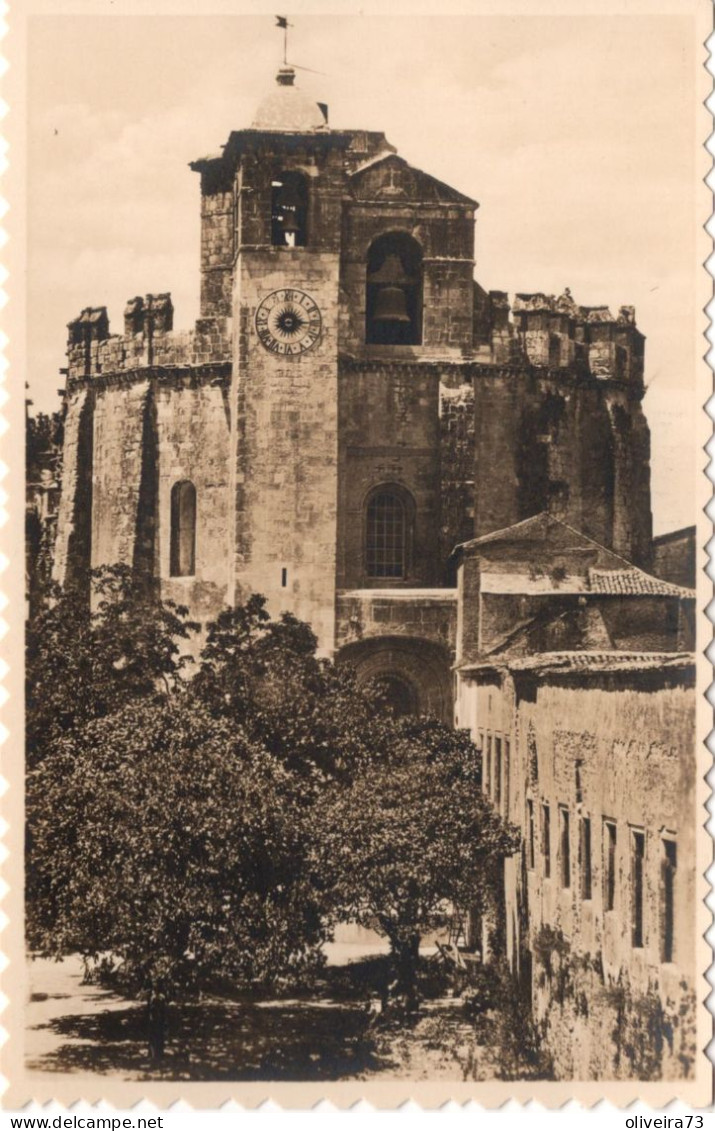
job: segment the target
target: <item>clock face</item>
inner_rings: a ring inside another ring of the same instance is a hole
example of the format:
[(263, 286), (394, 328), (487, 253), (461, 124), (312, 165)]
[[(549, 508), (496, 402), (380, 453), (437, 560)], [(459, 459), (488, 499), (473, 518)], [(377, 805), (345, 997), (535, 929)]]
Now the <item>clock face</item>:
[(258, 307), (255, 319), (256, 331), (262, 344), (268, 351), (278, 355), (298, 355), (313, 347), (320, 337), (322, 325), (321, 314), (314, 300), (303, 291), (292, 289), (279, 289), (265, 297)]

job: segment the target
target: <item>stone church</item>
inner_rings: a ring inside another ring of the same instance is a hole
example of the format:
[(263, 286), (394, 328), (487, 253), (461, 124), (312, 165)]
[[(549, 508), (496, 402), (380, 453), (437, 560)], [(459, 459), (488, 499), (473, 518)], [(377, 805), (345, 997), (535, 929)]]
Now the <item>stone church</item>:
[(644, 342), (631, 308), (579, 307), (571, 295), (519, 294), (513, 300), (474, 281), (476, 201), (405, 162), (382, 133), (331, 128), (326, 105), (314, 103), (297, 88), (293, 68), (284, 66), (249, 127), (232, 133), (220, 153), (191, 163), (201, 182), (201, 309), (193, 331), (175, 332), (170, 294), (131, 298), (125, 308), (123, 334), (111, 334), (106, 308), (87, 308), (69, 324), (63, 479), (54, 572), (61, 583), (84, 576), (87, 567), (123, 561), (160, 582), (163, 595), (182, 601), (202, 623), (252, 591), (266, 594), (271, 611), (290, 610), (313, 626), (324, 654), (351, 661), (364, 676), (380, 678), (396, 709), (452, 714), (452, 674), (457, 618), (454, 546), (546, 511), (630, 562), (647, 567), (651, 550), (648, 428), (642, 411)]
[[(69, 324), (61, 487), (54, 555), (54, 578), (64, 584), (87, 584), (88, 567), (125, 562), (205, 625), (225, 607), (259, 591), (275, 615), (286, 609), (312, 625), (322, 653), (379, 682), (396, 713), (430, 713), (469, 731), (483, 755), (483, 787), (498, 810), (522, 829), (523, 847), (504, 867), (505, 951), (516, 975), (526, 984), (561, 1078), (637, 1076), (646, 1070), (611, 1040), (660, 1009), (669, 1040), (658, 1052), (658, 1072), (688, 1076), (694, 1057), (694, 799), (694, 584), (692, 530), (651, 538), (649, 430), (642, 410), (644, 343), (631, 308), (580, 307), (570, 293), (505, 295), (474, 281), (476, 201), (407, 163), (380, 132), (331, 128), (327, 108), (300, 93), (292, 67), (283, 66), (249, 127), (232, 133), (220, 153), (191, 163), (201, 182), (201, 310), (193, 330), (175, 332), (169, 293), (129, 299), (122, 334), (111, 334), (106, 308), (87, 308)], [(558, 944), (560, 964), (568, 961), (574, 1000), (556, 994), (549, 948)], [(486, 956), (488, 929), (472, 914), (463, 940)]]

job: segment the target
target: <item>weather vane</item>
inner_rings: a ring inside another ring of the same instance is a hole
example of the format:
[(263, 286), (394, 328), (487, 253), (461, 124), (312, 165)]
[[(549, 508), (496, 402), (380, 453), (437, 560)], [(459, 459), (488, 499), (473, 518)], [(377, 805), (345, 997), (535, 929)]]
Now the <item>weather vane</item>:
[(283, 16), (276, 16), (276, 26), (283, 29), (284, 33), (284, 65), (287, 65), (287, 48), (288, 28), (294, 25), (289, 24), (287, 17)]
[[(288, 28), (295, 26), (290, 24), (287, 17), (275, 15), (276, 26), (284, 30), (284, 58), (283, 62), (285, 67), (287, 64), (287, 46)], [(297, 64), (291, 64), (293, 68), (314, 74), (325, 75), (325, 72), (317, 71), (307, 67), (301, 66)]]

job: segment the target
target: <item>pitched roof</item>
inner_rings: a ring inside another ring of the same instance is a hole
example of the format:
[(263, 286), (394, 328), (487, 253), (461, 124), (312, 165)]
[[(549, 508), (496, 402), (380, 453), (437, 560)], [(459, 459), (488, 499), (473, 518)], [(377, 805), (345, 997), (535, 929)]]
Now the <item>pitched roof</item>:
[[(546, 534), (550, 528), (557, 527), (570, 532), (583, 541), (592, 544), (618, 558), (618, 556), (589, 537), (546, 511), (542, 511), (507, 527), (496, 530), (467, 541), (456, 546), (453, 553), (500, 541), (509, 541), (516, 537), (541, 533)], [(626, 560), (621, 558), (625, 565), (629, 564)]]
[(594, 593), (614, 595), (649, 595), (687, 597), (695, 597), (695, 591), (688, 588), (682, 587), (652, 576), (639, 569), (633, 567), (629, 569), (617, 570), (603, 570), (592, 568), (588, 570), (589, 585), (590, 591)]
[[(583, 591), (603, 595), (649, 595), (693, 598), (696, 591), (657, 578), (640, 569), (618, 554), (566, 523), (547, 512), (543, 511), (508, 527), (491, 532), (457, 546), (454, 555), (491, 544), (529, 539), (548, 541), (554, 531), (574, 536), (577, 544), (592, 546), (613, 561), (615, 569), (589, 567), (587, 580), (579, 583), (578, 579), (565, 577), (553, 586), (553, 591), (562, 593)], [(489, 581), (486, 571), (483, 592), (517, 592), (513, 581)], [(548, 580), (531, 578), (524, 592), (547, 592), (551, 589)]]
[(465, 674), (482, 671), (507, 670), (518, 672), (553, 673), (572, 671), (591, 672), (654, 671), (677, 670), (695, 667), (695, 657), (693, 653), (605, 651), (601, 652), (593, 651), (566, 651), (540, 653), (535, 655), (516, 657), (506, 657), (457, 665), (457, 669)]
[(385, 162), (389, 161), (410, 174), (420, 182), (423, 187), (429, 187), (434, 193), (436, 199), (443, 203), (463, 204), (473, 208), (480, 207), (476, 201), (429, 174), (411, 165), (393, 150), (389, 151), (384, 151), (366, 160), (349, 174), (350, 178), (357, 183), (373, 168)]

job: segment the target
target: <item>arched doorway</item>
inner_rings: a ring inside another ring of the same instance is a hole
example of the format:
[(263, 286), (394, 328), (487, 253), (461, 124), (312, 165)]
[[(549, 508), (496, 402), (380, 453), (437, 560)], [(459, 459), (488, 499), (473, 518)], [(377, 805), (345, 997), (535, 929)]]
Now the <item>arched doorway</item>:
[(403, 714), (431, 715), (450, 725), (453, 721), (452, 660), (448, 648), (430, 641), (418, 638), (394, 636), (370, 638), (344, 646), (335, 657), (338, 663), (350, 664), (355, 669), (359, 685), (372, 681), (384, 687), (396, 713)]
[(401, 717), (418, 714), (418, 698), (416, 690), (412, 684), (402, 677), (388, 673), (384, 673), (373, 680), (374, 685), (382, 697), (385, 705), (392, 715), (396, 717)]

